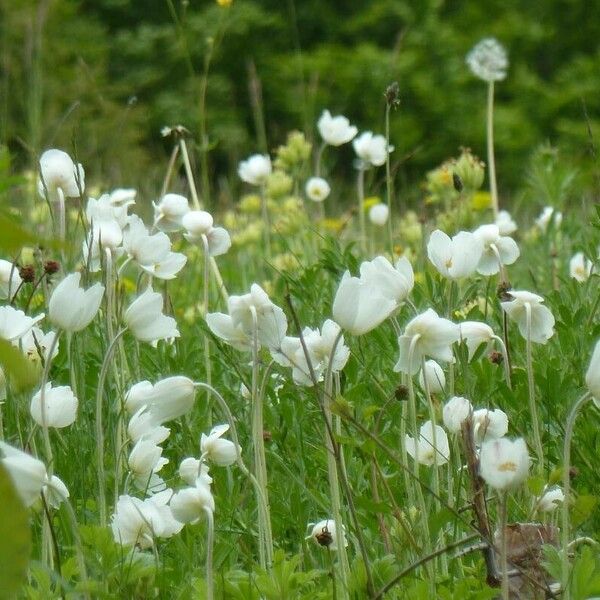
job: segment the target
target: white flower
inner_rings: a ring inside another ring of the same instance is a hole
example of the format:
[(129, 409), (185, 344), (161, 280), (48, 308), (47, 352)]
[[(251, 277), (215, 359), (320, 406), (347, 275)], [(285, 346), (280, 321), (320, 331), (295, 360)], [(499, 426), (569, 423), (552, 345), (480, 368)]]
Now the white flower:
[(130, 414), (134, 414), (141, 408), (146, 407), (148, 396), (152, 394), (154, 385), (150, 382), (146, 380), (134, 384), (125, 395), (125, 407)]
[(446, 319), (439, 317), (433, 309), (428, 310), (414, 318), (407, 324), (404, 334), (398, 338), (400, 355), (398, 361), (394, 367), (394, 371), (413, 375), (417, 373), (424, 357), (429, 356), (437, 360), (448, 362), (453, 360), (452, 344), (458, 341), (460, 335), (459, 326)]
[(385, 137), (381, 135), (374, 135), (372, 132), (368, 131), (363, 133), (358, 137), (354, 139), (353, 144), (354, 149), (357, 155), (363, 162), (365, 166), (382, 166), (386, 161), (388, 153), (390, 153), (394, 150), (393, 146), (387, 144)]
[(136, 215), (132, 215), (127, 229), (123, 238), (123, 246), (130, 258), (134, 260), (144, 271), (157, 278), (166, 280), (173, 279), (186, 263), (187, 259), (185, 255), (171, 251), (171, 242), (167, 234), (160, 232), (150, 235), (143, 222)]
[(40, 177), (38, 181), (38, 191), (41, 197), (45, 197), (47, 189), (48, 199), (52, 202), (57, 201), (59, 192), (65, 197), (80, 197), (79, 185), (84, 191), (84, 170), (81, 164), (75, 165), (70, 156), (63, 151), (56, 149), (51, 149), (45, 151), (40, 158), (39, 164), (40, 168)]
[(466, 63), (474, 74), (481, 79), (488, 82), (499, 81), (505, 79), (508, 66), (508, 60), (506, 52), (502, 45), (495, 38), (484, 38), (466, 55)]
[(174, 518), (183, 523), (196, 523), (207, 511), (214, 512), (215, 508), (214, 500), (209, 486), (199, 480), (194, 486), (183, 489), (174, 494), (171, 500), (170, 505)]
[(69, 332), (76, 332), (85, 328), (95, 317), (99, 309), (104, 292), (104, 286), (99, 283), (95, 284), (87, 290), (83, 290), (80, 286), (81, 273), (77, 272), (68, 275), (59, 283), (53, 291), (49, 303), (49, 320), (60, 328)]
[[(338, 551), (337, 538), (337, 530), (335, 521), (331, 519), (326, 519), (313, 524), (312, 522), (307, 526), (311, 528), (310, 535), (305, 539), (312, 539), (319, 545), (333, 551)], [(342, 528), (342, 538), (344, 547), (349, 546), (345, 536), (345, 528)]]
[(128, 214), (128, 210), (131, 205), (135, 204), (135, 190), (132, 190), (134, 195), (122, 196), (119, 190), (109, 194), (104, 194), (97, 199), (90, 197), (87, 204), (86, 211), (86, 216), (89, 223), (95, 226), (100, 222), (107, 221), (111, 221), (115, 222), (121, 230), (128, 224), (130, 217)]
[(446, 384), (445, 374), (441, 366), (435, 360), (427, 360), (424, 365), (425, 369), (421, 369), (419, 376), (419, 383), (422, 389), (428, 389), (431, 394), (444, 393), (444, 388)]
[(325, 143), (334, 146), (340, 146), (352, 140), (358, 132), (357, 128), (349, 123), (348, 119), (342, 115), (332, 116), (329, 110), (324, 110), (318, 121), (317, 125), (319, 132)]
[(443, 428), (437, 425), (434, 427), (431, 421), (427, 421), (421, 426), (419, 434), (419, 439), (417, 440), (408, 435), (405, 436), (406, 452), (415, 460), (421, 464), (428, 466), (434, 465), (439, 466), (446, 464), (449, 459), (449, 445), (447, 435)]
[(378, 256), (371, 261), (366, 261), (360, 264), (360, 278), (367, 286), (372, 287), (379, 293), (385, 297), (394, 301), (397, 308), (404, 302), (414, 287), (414, 273), (411, 264), (406, 257), (400, 257), (394, 267), (388, 259), (382, 256)]
[(124, 315), (124, 323), (138, 340), (150, 343), (156, 347), (158, 340), (166, 340), (180, 336), (175, 319), (169, 316), (164, 315), (162, 311), (163, 303), (163, 299), (161, 294), (153, 291), (150, 286), (142, 294), (137, 297), (127, 309)]
[(127, 429), (128, 436), (135, 445), (141, 438), (151, 441), (155, 444), (159, 444), (166, 440), (170, 434), (169, 428), (157, 424), (156, 419), (145, 405), (132, 415), (129, 421)]
[(175, 521), (169, 507), (166, 503), (173, 493), (170, 489), (165, 491), (150, 498), (143, 500), (127, 495), (120, 496), (111, 519), (111, 524), (114, 540), (124, 546), (138, 546), (142, 549), (147, 549), (152, 547), (156, 538), (163, 537), (170, 537), (181, 530), (181, 524)]
[(256, 154), (249, 157), (247, 160), (240, 162), (238, 169), (238, 174), (242, 180), (252, 185), (264, 185), (267, 179), (272, 172), (272, 167), (270, 157), (267, 155)]
[[(76, 420), (78, 405), (78, 400), (69, 386), (59, 386), (53, 388), (51, 383), (47, 383), (43, 390), (39, 390), (32, 398), (30, 405), (30, 413), (33, 419), (38, 425), (56, 428), (62, 428), (70, 425)], [(42, 396), (43, 396), (45, 408), (45, 420), (42, 408)]]
[(158, 477), (152, 477), (157, 473), (169, 462), (168, 459), (162, 457), (162, 448), (149, 439), (141, 438), (134, 446), (128, 458), (128, 466), (133, 480), (135, 484), (140, 490), (161, 491), (165, 489), (164, 482)]
[(600, 341), (597, 341), (586, 373), (585, 379), (588, 389), (596, 401), (600, 400)]
[(505, 210), (501, 210), (496, 217), (495, 222), (499, 229), (500, 236), (507, 236), (516, 231), (518, 227), (509, 212)]
[(48, 505), (55, 509), (59, 508), (63, 501), (67, 500), (70, 496), (68, 489), (62, 480), (54, 474), (49, 480), (48, 479), (42, 489), (42, 492)]
[[(56, 332), (51, 331), (45, 334), (40, 328), (34, 326), (23, 336), (17, 340), (13, 341), (13, 345), (18, 346), (25, 356), (34, 363), (48, 360), (52, 360), (57, 356), (59, 349), (59, 342), (54, 340), (57, 336)], [(49, 354), (50, 348), (54, 345), (54, 349), (50, 357)]]
[(483, 251), (483, 245), (480, 239), (472, 233), (461, 231), (451, 239), (450, 237), (440, 230), (435, 230), (431, 235), (427, 247), (428, 257), (441, 275), (453, 279), (458, 279), (472, 275), (478, 267)]
[(208, 436), (203, 433), (201, 437), (200, 447), (203, 456), (218, 466), (229, 466), (235, 463), (239, 452), (241, 452), (241, 448), (236, 446), (234, 443), (221, 437), (229, 430), (229, 424), (223, 424), (213, 427)]
[(443, 406), (443, 421), (444, 425), (448, 431), (455, 434), (461, 432), (462, 424), (472, 413), (472, 407), (471, 403), (467, 398), (454, 396)]
[(20, 450), (0, 441), (0, 462), (5, 468), (12, 480), (16, 490), (26, 507), (31, 506), (38, 498), (42, 490), (43, 485), (47, 482), (47, 474), (45, 465), (39, 460)]
[(571, 259), (569, 265), (570, 277), (575, 279), (579, 282), (584, 282), (591, 276), (593, 265), (592, 261), (586, 258), (582, 252), (577, 252)]
[(537, 505), (538, 510), (545, 512), (552, 512), (558, 508), (558, 505), (564, 501), (564, 494), (561, 488), (557, 486), (545, 490), (538, 500)]
[(476, 444), (479, 445), (488, 440), (501, 438), (508, 432), (508, 417), (502, 410), (498, 409), (488, 410), (490, 409), (477, 409), (472, 415), (474, 439)]
[(461, 342), (462, 340), (466, 343), (468, 351), (468, 359), (471, 360), (481, 344), (490, 342), (495, 336), (495, 335), (491, 327), (485, 323), (474, 321), (466, 321), (459, 324)]
[(513, 239), (507, 236), (501, 236), (498, 225), (493, 224), (479, 226), (473, 233), (482, 243), (483, 247), (483, 252), (477, 267), (477, 272), (483, 275), (492, 275), (497, 273), (500, 269), (500, 263), (503, 265), (510, 265), (514, 263), (520, 255), (519, 247)]
[(127, 207), (135, 204), (135, 199), (137, 195), (137, 190), (132, 188), (115, 188), (109, 195), (109, 200), (112, 206), (116, 208), (123, 207)]
[(223, 313), (208, 313), (206, 316), (206, 322), (212, 333), (236, 349), (241, 351), (250, 350), (252, 346), (252, 337), (245, 330), (241, 324), (234, 325), (233, 321), (230, 315)]
[(540, 215), (535, 221), (535, 223), (540, 230), (544, 233), (546, 232), (551, 223), (555, 229), (559, 228), (562, 222), (562, 213), (549, 206), (545, 206)]
[(517, 323), (521, 334), (526, 340), (529, 336), (528, 329), (528, 323), (530, 324), (531, 336), (531, 341), (536, 343), (545, 344), (554, 333), (555, 318), (547, 307), (541, 304), (544, 300), (541, 296), (525, 291), (517, 291), (511, 290), (507, 293), (514, 299), (510, 301), (501, 302), (501, 306), (510, 318)]
[(514, 440), (503, 438), (483, 442), (480, 453), (480, 474), (487, 484), (498, 490), (504, 490), (516, 487), (525, 480), (528, 474), (530, 463), (529, 455), (525, 441), (521, 438)]
[(229, 315), (231, 316), (233, 327), (241, 327), (252, 340), (255, 325), (260, 343), (270, 348), (279, 348), (287, 330), (287, 320), (282, 309), (274, 304), (266, 293), (257, 283), (251, 285), (250, 293), (239, 296), (230, 296), (228, 302)]
[(372, 223), (377, 226), (382, 226), (386, 224), (388, 220), (389, 214), (389, 209), (387, 205), (383, 203), (379, 203), (372, 206), (369, 211), (369, 218)]
[(19, 272), (19, 268), (11, 262), (1, 259), (0, 260), (0, 299), (11, 299), (22, 282)]
[(329, 195), (331, 191), (329, 183), (324, 179), (320, 177), (312, 177), (306, 182), (305, 189), (305, 193), (309, 199), (315, 202), (323, 202)]
[(190, 211), (182, 218), (182, 225), (186, 232), (184, 235), (189, 242), (200, 242), (205, 238), (210, 256), (218, 256), (226, 253), (231, 246), (231, 239), (229, 233), (223, 227), (213, 227), (213, 219), (209, 212), (203, 211)]
[(11, 306), (0, 306), (0, 339), (13, 342), (17, 341), (28, 333), (36, 323), (43, 319), (45, 315), (43, 313), (33, 318), (26, 315), (23, 311), (15, 309)]
[(192, 486), (196, 485), (196, 482), (200, 479), (203, 484), (208, 486), (212, 483), (212, 479), (209, 474), (209, 467), (203, 462), (192, 457), (183, 458), (178, 471), (179, 475), (188, 485)]
[(172, 193), (166, 193), (157, 204), (153, 202), (154, 212), (154, 223), (156, 227), (165, 232), (170, 232), (179, 231), (182, 227), (182, 219), (189, 211), (189, 204), (187, 198), (181, 195)]

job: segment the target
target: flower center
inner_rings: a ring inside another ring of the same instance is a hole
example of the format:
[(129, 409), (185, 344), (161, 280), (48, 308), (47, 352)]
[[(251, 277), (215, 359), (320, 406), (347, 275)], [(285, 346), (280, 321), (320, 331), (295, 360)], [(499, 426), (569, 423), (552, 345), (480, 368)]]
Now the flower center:
[(501, 472), (507, 472), (509, 471), (516, 472), (517, 468), (517, 464), (511, 461), (507, 461), (503, 463), (502, 463), (498, 466), (498, 470)]

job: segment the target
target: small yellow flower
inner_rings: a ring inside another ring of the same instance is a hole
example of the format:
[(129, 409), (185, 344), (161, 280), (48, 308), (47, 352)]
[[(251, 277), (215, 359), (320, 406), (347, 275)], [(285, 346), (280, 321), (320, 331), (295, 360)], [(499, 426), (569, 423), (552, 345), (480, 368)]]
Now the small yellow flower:
[(216, 0), (217, 4), (222, 7), (228, 7), (232, 5), (233, 0)]
[(324, 228), (334, 233), (339, 233), (343, 229), (344, 225), (344, 221), (340, 219), (330, 218), (324, 218), (321, 223)]
[(485, 191), (477, 191), (473, 196), (471, 202), (471, 207), (475, 210), (481, 211), (486, 209), (491, 206), (491, 196), (489, 192)]
[(381, 203), (381, 199), (377, 196), (372, 196), (364, 199), (364, 210), (367, 211), (372, 207), (377, 204)]

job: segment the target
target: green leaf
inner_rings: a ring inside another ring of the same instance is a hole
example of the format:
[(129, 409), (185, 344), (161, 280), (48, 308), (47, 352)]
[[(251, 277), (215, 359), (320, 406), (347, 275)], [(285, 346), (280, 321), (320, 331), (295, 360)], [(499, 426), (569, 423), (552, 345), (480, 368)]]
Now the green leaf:
[(598, 503), (598, 498), (591, 495), (580, 495), (577, 499), (573, 507), (572, 523), (574, 528), (577, 527), (590, 517)]
[(0, 339), (0, 366), (11, 381), (11, 383), (18, 392), (32, 388), (38, 381), (38, 374), (33, 364), (24, 357), (18, 349), (7, 341)]
[(30, 530), (27, 511), (18, 495), (10, 478), (4, 467), (0, 463), (0, 497), (2, 501), (0, 509), (0, 600), (8, 600), (16, 597), (20, 589), (25, 582), (31, 547)]
[(0, 251), (12, 255), (16, 254), (24, 245), (33, 245), (39, 243), (39, 240), (33, 235), (27, 231), (6, 214), (0, 212)]

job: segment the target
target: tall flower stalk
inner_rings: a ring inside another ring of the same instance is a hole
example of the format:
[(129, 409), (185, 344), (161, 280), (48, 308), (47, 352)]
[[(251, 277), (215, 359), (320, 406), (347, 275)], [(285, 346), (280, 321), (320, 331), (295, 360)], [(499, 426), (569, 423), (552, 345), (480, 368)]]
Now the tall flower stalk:
[(535, 386), (532, 356), (532, 320), (531, 305), (525, 302), (527, 329), (526, 352), (528, 387), (528, 396), (530, 413), (532, 421), (534, 442), (538, 464), (538, 470), (543, 473), (544, 463), (544, 452), (541, 437), (539, 420), (535, 396)]
[(489, 170), (490, 191), (493, 211), (495, 220), (497, 218), (499, 210), (498, 194), (497, 189), (496, 173), (494, 147), (494, 131), (493, 120), (494, 98), (494, 81), (488, 82), (486, 123), (487, 137), (487, 155)]

